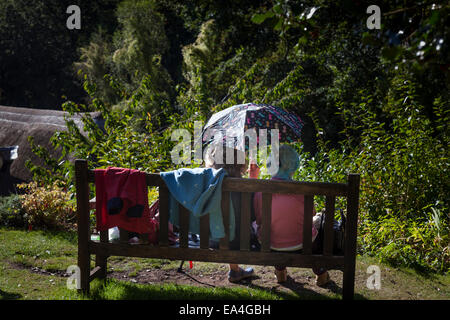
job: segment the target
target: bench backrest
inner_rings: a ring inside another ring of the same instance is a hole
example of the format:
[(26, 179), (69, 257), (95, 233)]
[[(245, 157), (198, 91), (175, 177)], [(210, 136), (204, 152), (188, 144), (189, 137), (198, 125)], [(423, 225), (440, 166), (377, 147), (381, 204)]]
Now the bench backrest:
[[(344, 256), (356, 250), (356, 242), (359, 194), (359, 174), (348, 174), (348, 184), (317, 182), (300, 182), (237, 178), (225, 177), (222, 186), (222, 212), (226, 235), (220, 242), (220, 249), (227, 250), (229, 241), (229, 202), (224, 199), (230, 199), (229, 192), (238, 192), (242, 193), (241, 210), (241, 221), (235, 221), (241, 225), (240, 244), (240, 251), (250, 251), (250, 236), (249, 232), (251, 221), (250, 203), (252, 192), (262, 192), (262, 209), (261, 252), (270, 252), (271, 234), (271, 208), (272, 194), (302, 194), (306, 197), (304, 202), (303, 245), (303, 255), (310, 255), (312, 251), (312, 221), (314, 196), (320, 195), (325, 196), (325, 214), (323, 252), (323, 256), (333, 256), (333, 221), (335, 213), (336, 197), (347, 197), (345, 236), (345, 243)], [(146, 174), (147, 186), (159, 188), (160, 212), (160, 223), (159, 246), (168, 246), (169, 192), (163, 180), (159, 174)], [(180, 205), (180, 247), (188, 248), (189, 212), (184, 207)], [(206, 250), (209, 246), (209, 215), (203, 215), (200, 220), (200, 248)], [(95, 182), (94, 170), (87, 170), (87, 163), (77, 160), (85, 168), (86, 182), (91, 183)], [(80, 190), (77, 197), (87, 192)], [(87, 185), (80, 182), (80, 186)]]

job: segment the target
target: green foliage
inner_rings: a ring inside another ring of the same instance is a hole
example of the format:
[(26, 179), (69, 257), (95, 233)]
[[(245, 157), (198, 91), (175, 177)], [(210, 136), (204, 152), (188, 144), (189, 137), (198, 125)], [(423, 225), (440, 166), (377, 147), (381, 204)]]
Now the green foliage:
[[(57, 180), (61, 182), (65, 181), (67, 177), (70, 164), (66, 158), (66, 152), (57, 159), (53, 158), (48, 150), (42, 146), (35, 144), (33, 136), (28, 136), (28, 142), (30, 143), (31, 151), (36, 155), (43, 161), (44, 165), (40, 166), (35, 165), (32, 161), (28, 159), (25, 163), (25, 165), (30, 171), (35, 181), (41, 184), (50, 184)], [(57, 132), (50, 140), (53, 146), (56, 150), (55, 138), (58, 134)], [(71, 123), (73, 124), (73, 120)]]
[[(330, 148), (323, 138), (321, 129), (318, 125), (318, 152), (310, 158), (302, 152), (303, 145), (298, 146), (301, 156), (301, 168), (294, 177), (300, 180), (346, 182), (346, 174), (352, 172), (361, 173), (359, 248), (361, 252), (375, 256), (386, 262), (405, 265), (422, 270), (444, 272), (448, 271), (450, 266), (449, 253), (449, 231), (450, 223), (448, 198), (449, 182), (448, 143), (448, 131), (444, 125), (449, 121), (447, 108), (443, 108), (441, 96), (435, 100), (434, 107), (435, 112), (440, 115), (433, 127), (424, 112), (424, 107), (419, 104), (415, 91), (417, 85), (400, 74), (392, 78), (392, 88), (383, 107), (383, 122), (379, 115), (366, 109), (366, 103), (371, 100), (370, 96), (363, 97), (358, 109), (341, 109), (340, 114), (345, 125), (348, 140), (343, 141), (339, 148)], [(350, 132), (360, 131), (358, 147), (352, 147), (354, 140)], [(324, 206), (323, 199), (318, 197), (319, 210)], [(355, 115), (360, 126), (355, 129)], [(311, 116), (317, 121), (318, 117)]]
[(58, 181), (56, 181), (51, 184), (41, 186), (34, 182), (27, 184), (22, 184), (17, 187), (24, 189), (25, 193), (20, 196), (22, 203), (22, 208), (26, 216), (27, 224), (31, 225), (35, 228), (43, 228), (52, 230), (63, 229), (68, 230), (73, 229), (76, 218), (75, 207), (73, 201), (71, 201), (71, 194), (59, 185)]
[[(366, 125), (357, 157), (358, 161), (358, 171), (362, 172), (367, 178), (364, 182), (364, 194), (367, 198), (365, 210), (373, 219), (379, 214), (394, 212), (404, 218), (421, 217), (428, 206), (438, 206), (444, 210), (448, 210), (448, 201), (447, 197), (449, 176), (448, 159), (448, 136), (443, 139), (436, 138), (429, 119), (423, 115), (424, 107), (420, 105), (414, 92), (414, 84), (400, 76), (393, 80), (393, 90), (390, 91), (387, 102), (384, 107), (387, 118), (385, 122), (377, 121), (375, 114), (366, 113), (364, 121)], [(438, 123), (448, 122), (448, 116), (437, 119)]]
[(398, 216), (388, 215), (377, 221), (365, 219), (361, 225), (358, 240), (360, 251), (378, 258), (383, 262), (398, 266), (407, 266), (422, 271), (427, 271), (448, 272), (450, 264), (449, 237), (449, 229), (448, 218), (442, 212), (432, 208), (432, 214), (428, 213), (428, 220), (422, 221), (418, 221), (414, 219), (409, 219), (405, 220)]
[[(342, 141), (339, 147), (333, 149), (324, 139), (323, 130), (319, 125), (319, 117), (312, 113), (318, 132), (317, 143), (319, 151), (310, 157), (302, 151), (303, 145), (297, 146), (301, 155), (301, 167), (294, 177), (299, 180), (346, 182), (346, 175), (352, 171), (361, 174), (359, 249), (362, 253), (373, 255), (386, 262), (410, 266), (422, 270), (444, 272), (448, 271), (450, 266), (449, 253), (449, 228), (450, 224), (448, 196), (450, 176), (449, 177), (448, 130), (445, 125), (449, 121), (447, 108), (442, 105), (442, 97), (435, 98), (434, 109), (439, 116), (432, 125), (425, 112), (425, 107), (421, 105), (415, 91), (417, 84), (398, 72), (392, 79), (392, 84), (381, 110), (370, 111), (367, 106), (372, 100), (371, 95), (361, 96), (362, 102), (351, 109), (344, 108), (341, 104), (339, 114), (344, 124), (344, 132), (349, 139)], [(324, 206), (323, 199), (317, 197), (319, 211)], [(338, 201), (337, 206), (344, 209), (345, 204)], [(354, 132), (360, 132), (360, 136), (355, 139)]]
[[(149, 0), (141, 0), (139, 1), (122, 1), (117, 8), (116, 13), (119, 28), (113, 35), (100, 31), (93, 35), (93, 39), (89, 45), (81, 48), (80, 61), (76, 62), (74, 66), (84, 83), (88, 82), (95, 87), (90, 96), (94, 98), (99, 98), (111, 109), (124, 110), (127, 106), (126, 99), (130, 98), (129, 94), (136, 92), (141, 96), (139, 111), (152, 114), (153, 120), (158, 120), (161, 110), (169, 111), (175, 96), (172, 78), (162, 64), (162, 56), (167, 52), (169, 44), (164, 29), (164, 17), (155, 10), (155, 1)], [(94, 103), (90, 107), (96, 109)]]
[[(61, 179), (70, 190), (74, 191), (74, 171), (72, 162), (68, 161), (67, 157), (84, 159), (88, 160), (91, 168), (105, 168), (111, 166), (133, 168), (148, 172), (153, 172), (169, 168), (171, 159), (169, 153), (173, 146), (169, 131), (159, 133), (154, 130), (150, 114), (139, 109), (139, 104), (144, 98), (140, 91), (129, 95), (130, 99), (127, 103), (128, 107), (124, 110), (109, 109), (100, 99), (92, 97), (92, 105), (87, 106), (68, 101), (63, 105), (63, 109), (68, 112), (66, 122), (67, 130), (55, 133), (51, 140), (55, 148), (61, 150), (61, 157), (57, 159), (50, 158), (49, 151), (34, 145), (34, 151), (42, 158), (49, 169), (28, 163), (29, 168), (35, 174), (34, 179), (42, 183), (50, 184), (57, 180)], [(100, 110), (105, 122), (104, 133), (94, 121), (90, 113), (82, 113), (82, 121), (83, 127), (81, 131), (70, 116), (91, 109)], [(86, 81), (85, 86), (93, 97), (95, 86)], [(140, 130), (137, 125), (138, 120), (145, 130)], [(145, 78), (141, 86), (145, 86)]]
[[(189, 96), (198, 91), (209, 92), (205, 106), (217, 103), (221, 96), (225, 96), (225, 91), (218, 89), (218, 84), (223, 87), (227, 88), (226, 84), (231, 85), (232, 77), (226, 81), (219, 81), (214, 76), (214, 72), (220, 63), (223, 63), (225, 57), (229, 54), (230, 46), (228, 37), (224, 32), (219, 30), (217, 24), (214, 20), (209, 20), (202, 25), (198, 37), (194, 43), (183, 48), (183, 58), (185, 74), (189, 89), (185, 94)], [(208, 111), (204, 110), (205, 114)]]
[(2, 226), (18, 228), (23, 228), (25, 225), (26, 217), (24, 216), (24, 212), (22, 208), (22, 202), (20, 196), (16, 194), (6, 197), (0, 197), (0, 225)]

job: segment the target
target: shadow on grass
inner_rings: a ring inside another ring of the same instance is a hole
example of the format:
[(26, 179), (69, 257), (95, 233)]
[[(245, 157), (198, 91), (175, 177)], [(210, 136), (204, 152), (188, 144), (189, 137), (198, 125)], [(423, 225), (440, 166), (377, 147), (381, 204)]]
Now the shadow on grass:
[(266, 290), (260, 290), (252, 288), (234, 288), (218, 287), (210, 288), (172, 284), (173, 283), (158, 285), (142, 284), (138, 284), (112, 279), (108, 279), (104, 281), (96, 280), (91, 283), (91, 293), (85, 298), (96, 300), (189, 300), (259, 300), (264, 299), (268, 300), (277, 299), (281, 299)]
[[(316, 291), (312, 289), (305, 287), (305, 283), (299, 282), (292, 277), (288, 275), (287, 277), (287, 281), (279, 284), (279, 286), (289, 289), (285, 291), (278, 291), (276, 287), (269, 288), (257, 285), (253, 283), (249, 279), (249, 287), (259, 290), (263, 290), (269, 292), (273, 295), (277, 295), (279, 299), (288, 300), (337, 300), (342, 299), (343, 290), (338, 284), (331, 279), (323, 288), (327, 289), (328, 293), (324, 294)], [(355, 292), (354, 297), (355, 300), (367, 300), (367, 298)]]
[(16, 300), (21, 298), (23, 296), (20, 294), (16, 293), (6, 292), (0, 289), (0, 300)]
[[(286, 292), (272, 292), (277, 295), (282, 299), (289, 300), (334, 300), (342, 298), (342, 288), (337, 285), (333, 280), (330, 280), (324, 287), (335, 295), (329, 295), (323, 294), (313, 290), (306, 288), (304, 283), (298, 282), (293, 278), (288, 275), (286, 282), (280, 284), (280, 286), (290, 290), (290, 293)], [(367, 298), (359, 294), (355, 294), (353, 299), (362, 300), (367, 300)], [(257, 285), (251, 284), (251, 288), (257, 288), (261, 290), (268, 290), (268, 289)]]
[[(287, 288), (291, 290), (291, 292), (278, 291), (273, 288), (268, 288), (253, 284), (250, 279), (247, 286), (227, 287), (199, 287), (187, 285), (179, 285), (170, 283), (158, 285), (144, 284), (138, 284), (114, 279), (100, 280), (96, 279), (91, 284), (91, 290), (89, 295), (84, 298), (95, 300), (333, 300), (338, 299), (343, 290), (332, 281), (326, 286), (337, 296), (329, 296), (304, 287), (305, 286), (291, 278), (283, 285)], [(355, 299), (361, 300), (367, 298), (355, 293)]]

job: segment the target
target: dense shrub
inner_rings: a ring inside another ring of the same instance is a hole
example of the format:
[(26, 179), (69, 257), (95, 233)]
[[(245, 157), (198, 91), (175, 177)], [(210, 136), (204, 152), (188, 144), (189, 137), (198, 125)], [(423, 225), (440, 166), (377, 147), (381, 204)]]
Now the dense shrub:
[(449, 225), (444, 214), (440, 211), (433, 208), (428, 215), (428, 220), (423, 222), (412, 219), (402, 219), (398, 216), (390, 215), (383, 217), (376, 221), (368, 219), (364, 216), (360, 225), (358, 241), (360, 251), (378, 258), (383, 262), (398, 266), (406, 266), (414, 268), (421, 271), (430, 271), (445, 272), (449, 270), (450, 266)]
[(24, 210), (22, 208), (22, 202), (20, 196), (16, 194), (11, 195), (6, 197), (0, 197), (0, 226), (5, 226), (9, 227), (22, 228), (26, 225), (26, 218), (24, 214)]
[(25, 194), (21, 195), (22, 207), (25, 214), (27, 223), (34, 228), (40, 228), (53, 230), (60, 229), (64, 229), (69, 230), (74, 228), (76, 219), (76, 213), (74, 204), (71, 200), (71, 194), (67, 192), (55, 181), (54, 183), (46, 185), (38, 185), (38, 183), (34, 182), (19, 185), (19, 187), (25, 191)]
[[(343, 141), (338, 148), (332, 148), (324, 141), (321, 127), (315, 123), (318, 130), (318, 152), (311, 156), (302, 151), (303, 145), (298, 146), (301, 156), (301, 167), (295, 176), (297, 180), (346, 182), (346, 175), (352, 171), (361, 174), (359, 231), (358, 244), (359, 252), (375, 256), (386, 262), (396, 265), (405, 265), (425, 271), (446, 272), (450, 270), (450, 240), (449, 236), (450, 224), (448, 194), (450, 177), (448, 144), (449, 140), (446, 124), (450, 120), (448, 111), (439, 96), (434, 103), (434, 110), (439, 116), (433, 126), (425, 114), (425, 108), (420, 103), (415, 91), (417, 86), (411, 78), (398, 73), (392, 80), (392, 86), (383, 105), (384, 112), (382, 120), (376, 113), (363, 108), (371, 96), (362, 96), (361, 109), (366, 111), (357, 114), (360, 127), (355, 128), (355, 113), (348, 109), (343, 109), (341, 114), (348, 140)], [(348, 131), (360, 131), (357, 144)], [(322, 198), (316, 197), (319, 207), (324, 205)], [(338, 201), (337, 207), (345, 208), (345, 204)]]

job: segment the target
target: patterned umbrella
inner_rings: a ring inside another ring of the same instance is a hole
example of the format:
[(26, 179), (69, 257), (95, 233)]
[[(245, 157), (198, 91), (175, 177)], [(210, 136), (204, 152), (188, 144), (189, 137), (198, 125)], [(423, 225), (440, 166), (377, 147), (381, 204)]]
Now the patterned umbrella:
[(220, 143), (221, 138), (223, 145), (241, 150), (249, 149), (245, 142), (245, 132), (249, 129), (255, 128), (258, 142), (259, 140), (261, 129), (267, 129), (267, 143), (270, 143), (271, 139), (272, 129), (278, 129), (279, 137), (279, 142), (292, 142), (300, 140), (303, 121), (296, 114), (288, 112), (278, 107), (265, 104), (258, 104), (248, 103), (246, 104), (236, 105), (223, 110), (211, 116), (211, 117), (203, 129), (202, 136), (203, 147), (205, 147), (212, 143)]

